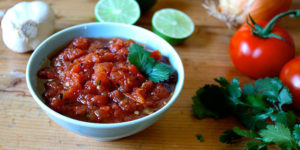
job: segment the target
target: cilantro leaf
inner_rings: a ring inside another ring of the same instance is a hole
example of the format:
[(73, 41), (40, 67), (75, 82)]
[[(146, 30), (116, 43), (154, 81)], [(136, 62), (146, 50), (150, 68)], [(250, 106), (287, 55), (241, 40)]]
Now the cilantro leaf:
[(265, 89), (276, 91), (276, 90), (280, 90), (282, 87), (283, 86), (281, 82), (278, 77), (273, 78), (265, 77), (267, 78), (262, 78), (255, 81), (255, 86), (259, 89), (257, 90), (261, 91)]
[[(266, 119), (272, 115), (274, 111), (274, 109), (269, 107), (264, 109), (255, 107), (257, 104), (252, 104), (247, 102), (247, 105), (245, 106), (243, 105), (238, 107), (235, 112), (235, 116), (239, 122), (245, 126), (250, 129), (257, 130), (263, 129), (265, 128), (267, 124)], [(253, 105), (255, 106), (252, 106)]]
[(243, 93), (247, 95), (253, 95), (257, 93), (258, 92), (257, 89), (252, 85), (254, 84), (245, 84), (242, 89), (243, 89)]
[(221, 77), (219, 78), (221, 79), (215, 79), (216, 83), (217, 82), (227, 90), (225, 90), (227, 93), (226, 92), (228, 99), (232, 101), (235, 104), (240, 104), (239, 98), (241, 97), (241, 93), (242, 93), (240, 88), (239, 87), (240, 83), (238, 79), (236, 78), (233, 79), (231, 83), (231, 85), (225, 78)]
[(266, 102), (264, 100), (263, 96), (262, 96), (258, 94), (254, 94), (252, 95), (247, 95), (246, 98), (246, 102), (250, 107), (260, 109), (265, 109), (267, 106)]
[(249, 95), (253, 95), (257, 94), (261, 95), (262, 98), (265, 99), (270, 102), (275, 104), (276, 105), (275, 103), (278, 103), (280, 109), (282, 109), (282, 106), (286, 104), (291, 104), (292, 102), (292, 97), (287, 87), (284, 87), (284, 86), (281, 81), (277, 78), (265, 78), (263, 79), (259, 79), (254, 82), (254, 84), (247, 84), (243, 86), (243, 90), (244, 94)]
[(294, 146), (293, 139), (291, 135), (291, 131), (287, 127), (280, 123), (276, 123), (275, 125), (268, 125), (266, 129), (262, 130), (261, 130), (260, 134), (263, 138), (263, 141), (268, 143), (273, 142), (279, 146), (280, 148), (285, 149), (290, 149)]
[(281, 82), (278, 78), (267, 78), (269, 77), (262, 79), (255, 80), (254, 84), (244, 85), (243, 89), (244, 93), (249, 94), (247, 95), (252, 95), (257, 93), (261, 95), (266, 97), (267, 100), (273, 103), (278, 101), (279, 92), (283, 86)]
[(296, 115), (291, 111), (286, 112), (282, 111), (279, 111), (278, 113), (272, 115), (271, 117), (272, 121), (279, 123), (280, 123), (286, 126), (290, 129), (292, 130), (293, 129), (297, 119)]
[(262, 129), (266, 127), (267, 123), (265, 120), (265, 119), (269, 117), (268, 116), (264, 114), (250, 114), (247, 112), (243, 112), (245, 113), (242, 113), (238, 115), (237, 116), (238, 121), (242, 124), (248, 128), (253, 130), (258, 129)]
[(157, 82), (164, 81), (168, 79), (170, 75), (174, 73), (174, 70), (171, 66), (164, 63), (158, 63), (152, 68), (152, 72), (147, 75), (149, 75), (149, 79), (152, 81)]
[(149, 57), (151, 56), (151, 52), (147, 51), (143, 46), (137, 44), (133, 44), (128, 48), (130, 52), (128, 56), (129, 62), (137, 67), (139, 71), (148, 76), (149, 78), (149, 80), (156, 82), (164, 81), (170, 78), (168, 77), (173, 74), (176, 71), (170, 65), (160, 62), (156, 61), (153, 57)]
[(291, 95), (288, 90), (286, 86), (285, 88), (284, 86), (280, 80), (276, 77), (277, 78), (270, 78), (260, 79), (255, 82), (255, 85), (258, 90), (258, 91), (262, 92), (260, 94), (267, 97), (265, 99), (272, 103), (274, 103), (279, 102), (279, 106), (280, 108), (285, 104), (289, 104), (292, 102)]
[(202, 136), (203, 135), (197, 134), (196, 135), (197, 139), (201, 142), (204, 142), (204, 140)]
[(292, 102), (292, 96), (289, 92), (289, 89), (287, 87), (283, 87), (279, 94), (279, 106), (281, 109), (283, 105), (287, 104), (291, 104)]
[(230, 144), (231, 144), (235, 142), (236, 142), (236, 140), (242, 139), (242, 136), (241, 136), (237, 134), (232, 130), (226, 130), (222, 133), (224, 134), (220, 136), (219, 141), (223, 143)]
[(193, 101), (194, 103), (192, 107), (193, 107), (193, 111), (197, 118), (201, 119), (207, 117), (212, 117), (216, 119), (223, 118), (229, 115), (230, 110), (231, 112), (230, 106), (227, 105), (228, 101), (225, 97), (224, 94), (224, 89), (214, 85), (207, 85), (202, 88), (201, 88), (197, 91), (195, 96), (193, 97)]
[(247, 130), (249, 131), (241, 129), (238, 127), (234, 127), (233, 130), (236, 134), (240, 136), (249, 138), (258, 139), (260, 138), (259, 134), (258, 134), (253, 130)]
[(299, 148), (300, 146), (300, 125), (298, 124), (294, 126), (293, 136), (296, 141), (296, 142)]
[(218, 78), (220, 79), (213, 79), (223, 87), (226, 87), (231, 84), (223, 77)]
[(198, 119), (202, 119), (206, 117), (212, 117), (217, 119), (222, 117), (221, 116), (221, 115), (217, 113), (211, 111), (204, 106), (201, 101), (199, 101), (197, 96), (194, 96), (193, 98), (194, 104), (192, 106), (193, 112)]
[(135, 65), (138, 69), (139, 70), (144, 73), (149, 74), (152, 70), (152, 69), (155, 64), (155, 59), (153, 57), (149, 57), (151, 56), (151, 52), (145, 50), (143, 46), (136, 44), (132, 44), (129, 48), (130, 54), (129, 52), (128, 58), (131, 64)]
[(300, 145), (300, 125), (295, 125), (299, 118), (291, 111), (286, 111), (282, 108), (284, 105), (292, 103), (292, 98), (287, 87), (286, 88), (278, 78), (271, 78), (259, 79), (253, 83), (244, 85), (241, 91), (240, 87), (239, 89), (240, 83), (235, 77), (230, 83), (224, 78), (214, 79), (221, 85), (206, 85), (198, 90), (193, 98), (194, 103), (193, 106), (193, 111), (196, 116), (201, 119), (207, 117), (214, 117), (216, 119), (229, 116), (234, 116), (241, 124), (250, 129), (251, 130), (246, 130), (235, 127), (231, 130), (226, 130), (220, 138), (220, 141), (224, 143), (231, 144), (244, 137), (256, 140), (248, 142), (246, 150), (266, 150), (268, 145), (272, 144), (276, 144), (283, 150), (289, 150), (293, 149), (297, 150)]
[(267, 148), (265, 144), (261, 142), (253, 141), (251, 141), (246, 144), (247, 146), (248, 147), (244, 150), (267, 150)]
[(300, 124), (296, 124), (294, 127), (293, 135), (296, 140), (300, 140)]

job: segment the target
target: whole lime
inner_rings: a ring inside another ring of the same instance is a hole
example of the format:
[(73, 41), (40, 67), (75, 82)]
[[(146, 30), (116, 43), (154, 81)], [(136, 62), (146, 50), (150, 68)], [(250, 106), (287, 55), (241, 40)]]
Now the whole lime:
[(136, 0), (140, 6), (141, 12), (144, 13), (148, 11), (148, 10), (154, 6), (157, 0)]

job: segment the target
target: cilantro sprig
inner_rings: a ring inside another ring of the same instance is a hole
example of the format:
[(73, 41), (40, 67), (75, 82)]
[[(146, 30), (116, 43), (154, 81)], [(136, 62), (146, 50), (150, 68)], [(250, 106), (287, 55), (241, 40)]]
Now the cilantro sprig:
[(220, 137), (220, 141), (224, 143), (231, 144), (236, 142), (243, 138), (253, 139), (253, 141), (248, 142), (246, 150), (267, 150), (267, 146), (271, 144), (276, 144), (283, 150), (288, 150), (293, 149), (298, 150), (300, 146), (300, 125), (295, 123), (300, 119), (291, 111), (286, 111), (283, 108), (284, 105), (292, 103), (292, 97), (287, 87), (286, 88), (278, 78), (270, 78), (260, 79), (251, 84), (247, 84), (240, 88), (240, 82), (236, 77), (230, 83), (224, 78), (214, 79), (220, 85), (206, 85), (198, 90), (193, 98), (194, 103), (193, 106), (193, 111), (196, 117), (200, 119), (211, 117), (217, 119), (233, 116), (243, 125), (247, 128), (247, 130), (236, 127), (232, 129), (224, 131), (223, 135)]
[(163, 81), (168, 80), (170, 75), (171, 75), (176, 71), (170, 65), (160, 62), (156, 61), (153, 57), (149, 57), (151, 56), (151, 52), (147, 51), (143, 46), (136, 44), (132, 44), (129, 48), (130, 53), (129, 54), (129, 60), (131, 64), (135, 65), (138, 69), (139, 71), (148, 76), (149, 80), (156, 82), (160, 82)]
[(199, 134), (196, 135), (197, 139), (201, 142), (204, 142), (203, 136)]

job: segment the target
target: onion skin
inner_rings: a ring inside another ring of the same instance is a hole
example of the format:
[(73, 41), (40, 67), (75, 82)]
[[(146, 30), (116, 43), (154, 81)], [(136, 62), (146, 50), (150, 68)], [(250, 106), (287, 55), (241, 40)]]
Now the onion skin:
[(239, 20), (236, 21), (241, 24), (245, 22), (249, 14), (251, 15), (254, 20), (270, 20), (275, 16), (280, 13), (287, 11), (290, 7), (292, 3), (292, 0), (254, 0), (252, 4), (250, 5), (249, 9), (244, 12), (243, 12), (249, 0), (220, 0), (219, 7), (220, 11), (230, 13), (231, 15), (235, 15), (237, 16), (242, 15)]

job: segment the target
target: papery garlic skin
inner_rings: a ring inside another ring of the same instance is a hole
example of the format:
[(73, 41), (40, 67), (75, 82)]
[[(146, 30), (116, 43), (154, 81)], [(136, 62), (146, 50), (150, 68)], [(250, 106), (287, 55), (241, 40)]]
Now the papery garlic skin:
[(55, 19), (55, 15), (53, 9), (49, 5), (44, 2), (40, 1), (34, 1), (32, 2), (21, 2), (12, 7), (13, 8), (8, 9), (2, 20), (1, 24), (2, 30), (2, 37), (5, 44), (8, 48), (16, 52), (20, 53), (27, 52), (33, 50), (44, 40), (54, 32)]

